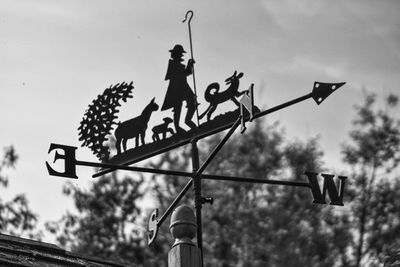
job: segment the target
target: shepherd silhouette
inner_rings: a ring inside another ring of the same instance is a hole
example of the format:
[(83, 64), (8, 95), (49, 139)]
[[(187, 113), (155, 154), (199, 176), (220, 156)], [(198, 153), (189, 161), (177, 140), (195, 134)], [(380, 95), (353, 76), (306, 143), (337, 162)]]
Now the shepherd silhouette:
[(167, 110), (173, 107), (173, 119), (175, 128), (177, 133), (185, 131), (179, 125), (180, 116), (181, 114), (183, 101), (186, 101), (187, 111), (185, 118), (185, 122), (191, 129), (196, 128), (196, 124), (191, 120), (196, 110), (196, 103), (195, 96), (187, 81), (186, 77), (192, 74), (194, 60), (189, 59), (186, 67), (182, 62), (183, 60), (183, 54), (186, 53), (181, 45), (177, 44), (173, 49), (168, 51), (171, 53), (171, 58), (169, 61), (165, 80), (169, 80), (167, 91), (161, 110)]

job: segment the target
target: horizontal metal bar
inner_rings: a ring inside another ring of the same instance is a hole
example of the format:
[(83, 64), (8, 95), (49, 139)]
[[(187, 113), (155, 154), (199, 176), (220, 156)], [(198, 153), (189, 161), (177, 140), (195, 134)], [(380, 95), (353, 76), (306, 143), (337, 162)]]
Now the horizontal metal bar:
[[(117, 168), (122, 170), (133, 171), (158, 174), (180, 176), (187, 177), (191, 177), (195, 174), (188, 172), (177, 171), (171, 170), (157, 169), (137, 167), (121, 165), (117, 165), (101, 163), (82, 161), (76, 161), (77, 165), (96, 167)], [(254, 183), (265, 184), (269, 184), (284, 185), (293, 186), (310, 187), (309, 183), (303, 182), (298, 182), (277, 180), (273, 180), (254, 178), (249, 178), (233, 176), (214, 175), (208, 174), (202, 174), (200, 179), (211, 180), (231, 181), (240, 182)], [(193, 182), (191, 180), (188, 184)]]
[[(310, 187), (309, 183), (303, 182), (286, 181), (278, 180), (272, 180), (256, 178), (249, 178), (234, 176), (229, 176), (206, 174), (200, 175), (201, 179), (210, 180), (230, 181), (241, 182), (254, 183), (265, 184), (286, 185), (291, 186)], [(82, 161), (76, 161), (77, 165), (96, 167), (117, 168), (122, 170), (133, 171), (158, 174), (180, 176), (187, 177), (191, 177), (195, 174), (188, 172), (177, 171), (171, 170), (157, 169), (137, 167), (121, 165), (117, 165), (101, 163)], [(192, 179), (186, 186), (191, 187)], [(184, 190), (189, 189), (185, 187)]]
[[(160, 169), (154, 169), (150, 168), (138, 167), (122, 165), (117, 165), (104, 163), (100, 163), (84, 161), (76, 161), (76, 165), (87, 166), (93, 167), (108, 168), (116, 170), (116, 169), (130, 171), (135, 171), (140, 172), (157, 174), (170, 175), (180, 176), (191, 177), (193, 176), (193, 174), (188, 172), (177, 171)], [(94, 175), (91, 177), (95, 177)]]
[(201, 179), (212, 180), (226, 181), (243, 182), (249, 183), (268, 184), (280, 185), (291, 186), (306, 187), (310, 188), (310, 187), (309, 183), (305, 182), (288, 181), (278, 180), (261, 179), (255, 178), (236, 177), (232, 176), (225, 176), (217, 175), (203, 174), (201, 177), (203, 178)]

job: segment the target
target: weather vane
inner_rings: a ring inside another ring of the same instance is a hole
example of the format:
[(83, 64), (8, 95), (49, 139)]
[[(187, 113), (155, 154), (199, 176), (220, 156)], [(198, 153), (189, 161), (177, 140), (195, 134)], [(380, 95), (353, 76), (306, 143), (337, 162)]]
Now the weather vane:
[[(160, 226), (171, 213), (189, 189), (193, 186), (197, 226), (197, 245), (202, 250), (202, 233), (201, 210), (203, 204), (212, 203), (213, 199), (202, 195), (201, 184), (203, 179), (305, 187), (310, 189), (315, 203), (325, 204), (329, 195), (330, 204), (343, 206), (344, 189), (346, 177), (307, 171), (304, 174), (308, 181), (287, 181), (203, 174), (207, 167), (240, 124), (242, 134), (246, 129), (246, 123), (311, 98), (319, 105), (331, 94), (346, 83), (331, 83), (315, 82), (311, 92), (266, 110), (262, 111), (254, 105), (254, 84), (249, 85), (248, 90), (240, 90), (240, 80), (244, 74), (235, 70), (225, 78), (224, 90), (218, 82), (210, 83), (204, 92), (204, 98), (208, 105), (200, 115), (198, 111), (199, 104), (196, 89), (191, 28), (190, 23), (193, 17), (193, 11), (189, 10), (182, 22), (188, 22), (190, 46), (190, 57), (184, 65), (184, 54), (187, 53), (182, 45), (177, 44), (169, 51), (170, 57), (165, 77), (168, 84), (163, 102), (158, 104), (154, 97), (137, 116), (121, 122), (117, 120), (120, 105), (132, 98), (133, 82), (123, 82), (109, 87), (91, 103), (82, 120), (78, 129), (82, 147), (88, 147), (101, 162), (80, 161), (76, 159), (76, 147), (51, 143), (48, 153), (55, 150), (54, 161), (63, 160), (65, 165), (62, 171), (57, 171), (46, 161), (46, 166), (50, 175), (77, 179), (76, 165), (102, 168), (92, 176), (97, 177), (116, 170), (124, 170), (158, 174), (182, 176), (191, 178), (165, 212), (160, 216), (157, 208), (150, 216), (148, 238), (149, 246), (155, 241)], [(131, 166), (133, 164), (187, 144), (191, 144), (192, 172), (148, 168)], [(230, 129), (221, 141), (208, 156), (206, 160), (200, 165), (197, 140)], [(153, 113), (159, 113), (172, 108), (173, 118), (166, 117), (149, 130), (148, 123)], [(214, 115), (218, 105), (231, 100), (236, 108), (223, 114)], [(183, 102), (186, 103), (185, 125), (180, 125), (180, 115), (182, 114)], [(115, 138), (116, 154), (111, 155), (110, 138)], [(189, 75), (193, 78), (193, 91), (187, 80)], [(319, 184), (319, 179), (323, 179), (322, 189)], [(150, 133), (150, 143), (145, 136)], [(196, 123), (192, 120), (196, 112)]]

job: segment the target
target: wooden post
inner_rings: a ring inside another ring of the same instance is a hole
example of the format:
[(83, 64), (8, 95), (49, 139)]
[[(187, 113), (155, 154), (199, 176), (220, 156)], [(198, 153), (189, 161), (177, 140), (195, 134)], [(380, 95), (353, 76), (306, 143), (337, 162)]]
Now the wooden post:
[(178, 244), (169, 251), (168, 256), (168, 267), (201, 267), (201, 256), (200, 249), (194, 246), (195, 245), (183, 244)]
[(168, 254), (168, 267), (202, 267), (201, 249), (195, 246), (195, 245), (192, 241), (196, 234), (196, 219), (193, 210), (189, 206), (185, 205), (181, 205), (174, 210), (171, 216), (170, 230), (172, 235), (175, 239), (175, 242), (172, 248)]

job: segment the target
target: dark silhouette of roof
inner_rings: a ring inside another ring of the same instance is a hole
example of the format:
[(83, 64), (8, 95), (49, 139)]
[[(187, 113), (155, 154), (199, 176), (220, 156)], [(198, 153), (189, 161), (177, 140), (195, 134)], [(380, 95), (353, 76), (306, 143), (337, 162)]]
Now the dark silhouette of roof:
[(100, 267), (108, 266), (113, 267), (117, 267), (136, 266), (134, 265), (128, 265), (86, 256), (70, 252), (67, 251), (53, 244), (41, 242), (23, 238), (2, 234), (0, 234), (0, 266), (25, 266), (23, 267), (42, 266), (50, 267), (57, 266), (77, 266)]

